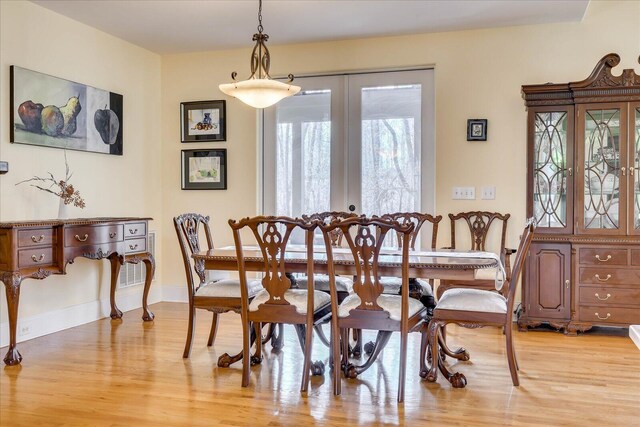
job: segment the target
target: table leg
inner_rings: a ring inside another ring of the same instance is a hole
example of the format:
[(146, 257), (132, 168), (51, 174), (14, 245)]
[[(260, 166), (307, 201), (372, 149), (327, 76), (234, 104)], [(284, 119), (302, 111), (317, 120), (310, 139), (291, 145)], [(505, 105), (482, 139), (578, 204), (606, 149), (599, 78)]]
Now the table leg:
[(464, 388), (467, 383), (466, 377), (462, 374), (457, 372), (453, 373), (447, 369), (440, 351), (439, 352), (440, 342), (439, 338), (441, 327), (445, 324), (444, 322), (431, 320), (428, 327), (428, 340), (431, 345), (432, 363), (430, 368), (427, 372), (421, 371), (421, 375), (429, 382), (435, 382), (437, 379), (437, 372), (440, 371), (451, 384), (455, 388)]
[(146, 268), (146, 273), (142, 303), (143, 307), (143, 314), (142, 319), (145, 321), (152, 321), (154, 318), (154, 314), (150, 310), (148, 306), (148, 297), (152, 280), (154, 276), (155, 272), (155, 261), (153, 256), (149, 253), (145, 253), (142, 258)]
[(16, 333), (18, 312), (20, 289), (20, 285), (23, 277), (17, 273), (6, 273), (1, 276), (1, 279), (5, 286), (9, 321), (10, 339), (9, 348), (3, 360), (5, 364), (11, 366), (20, 364), (22, 360), (22, 356), (17, 349), (16, 342)]
[(119, 276), (120, 269), (124, 261), (124, 257), (113, 252), (108, 258), (110, 262), (111, 268), (110, 293), (110, 304), (111, 308), (110, 317), (113, 319), (118, 319), (122, 318), (123, 312), (117, 308), (115, 298), (116, 289)]

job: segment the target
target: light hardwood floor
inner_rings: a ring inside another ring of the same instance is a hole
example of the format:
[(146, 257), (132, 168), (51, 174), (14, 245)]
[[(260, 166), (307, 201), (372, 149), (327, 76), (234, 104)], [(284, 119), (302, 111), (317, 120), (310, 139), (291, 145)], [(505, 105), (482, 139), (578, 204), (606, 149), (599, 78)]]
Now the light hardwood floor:
[[(187, 361), (181, 358), (186, 331), (187, 305), (174, 303), (162, 303), (151, 306), (157, 317), (153, 323), (142, 323), (140, 310), (125, 313), (123, 321), (102, 320), (23, 343), (19, 347), (25, 357), (21, 367), (4, 367), (0, 376), (0, 425), (5, 426), (83, 425), (104, 426), (270, 425), (275, 426), (336, 425), (424, 425), (431, 424), (464, 425), (608, 425), (625, 426), (640, 425), (640, 352), (628, 337), (592, 334), (572, 338), (553, 332), (515, 333), (515, 340), (520, 366), (521, 387), (512, 387), (504, 351), (504, 338), (498, 328), (472, 329), (448, 327), (449, 339), (453, 346), (464, 344), (471, 353), (471, 361), (456, 363), (455, 369), (466, 374), (468, 381), (467, 389), (453, 389), (442, 377), (434, 385), (418, 378), (419, 335), (414, 335), (410, 341), (405, 405), (397, 405), (397, 338), (392, 339), (379, 362), (357, 380), (343, 381), (342, 396), (334, 397), (328, 368), (323, 378), (314, 378), (307, 397), (300, 394), (301, 354), (293, 329), (287, 326), (285, 348), (276, 354), (267, 344), (263, 364), (253, 367), (250, 386), (242, 389), (240, 364), (224, 369), (216, 367), (217, 356), (240, 349), (239, 316), (232, 314), (223, 315), (216, 343), (213, 348), (206, 348), (210, 314), (200, 310), (192, 355)], [(328, 360), (328, 351), (319, 341), (314, 340), (314, 359)]]

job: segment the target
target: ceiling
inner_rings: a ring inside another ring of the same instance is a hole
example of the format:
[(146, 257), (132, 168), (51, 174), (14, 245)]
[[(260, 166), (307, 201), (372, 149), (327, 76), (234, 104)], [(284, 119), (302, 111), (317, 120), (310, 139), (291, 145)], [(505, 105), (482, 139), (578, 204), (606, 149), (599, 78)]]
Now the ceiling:
[[(560, 22), (580, 22), (585, 13), (589, 0), (495, 0), (489, 1), (463, 0), (263, 0), (263, 20), (264, 32), (270, 35), (270, 44), (288, 44), (418, 33), (451, 31)], [(33, 0), (34, 3), (147, 49), (162, 54), (227, 49), (252, 46), (251, 36), (256, 32), (258, 0), (250, 0)]]

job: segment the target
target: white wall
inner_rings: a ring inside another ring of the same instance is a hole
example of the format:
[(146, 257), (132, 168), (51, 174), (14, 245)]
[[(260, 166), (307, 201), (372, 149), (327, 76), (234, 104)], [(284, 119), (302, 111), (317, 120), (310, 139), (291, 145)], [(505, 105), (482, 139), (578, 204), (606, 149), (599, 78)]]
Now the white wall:
[[(58, 210), (58, 198), (25, 185), (15, 186), (17, 182), (35, 175), (42, 176), (51, 171), (56, 176), (64, 175), (64, 150), (9, 143), (9, 66), (15, 65), (122, 94), (124, 103), (124, 156), (112, 156), (89, 152), (68, 151), (68, 160), (74, 174), (72, 181), (86, 200), (86, 209), (71, 208), (71, 217), (122, 216), (148, 216), (156, 218), (149, 228), (156, 229), (162, 221), (161, 203), (160, 124), (162, 119), (161, 100), (160, 56), (26, 1), (1, 1), (0, 8), (0, 158), (10, 163), (10, 173), (0, 176), (0, 221), (56, 218)], [(100, 300), (108, 300), (109, 278), (108, 262), (79, 259), (68, 267), (68, 275), (51, 277), (44, 281), (26, 280), (21, 287), (19, 314), (21, 319), (85, 305), (100, 306)], [(3, 296), (0, 303), (0, 322), (3, 326), (1, 339), (4, 345), (7, 317), (6, 302)], [(126, 297), (127, 292), (141, 293), (138, 287), (122, 293), (121, 297)], [(157, 283), (162, 279), (160, 270), (157, 274)]]

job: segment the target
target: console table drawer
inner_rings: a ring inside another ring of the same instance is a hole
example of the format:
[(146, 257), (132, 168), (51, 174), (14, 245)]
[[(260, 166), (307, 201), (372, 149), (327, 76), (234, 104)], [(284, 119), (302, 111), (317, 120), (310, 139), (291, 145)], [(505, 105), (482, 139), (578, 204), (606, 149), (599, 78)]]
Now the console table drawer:
[(640, 283), (640, 269), (623, 269), (607, 268), (585, 267), (581, 267), (579, 280), (580, 284), (596, 284), (600, 285), (605, 284), (631, 284)]
[(42, 247), (44, 248), (24, 249), (18, 251), (18, 264), (19, 268), (24, 268), (40, 266), (49, 266), (55, 264), (55, 253), (52, 247)]
[(581, 321), (597, 323), (628, 324), (635, 324), (640, 323), (640, 311), (636, 308), (624, 308), (605, 306), (592, 306), (580, 306), (579, 316)]
[(579, 263), (587, 265), (600, 265), (604, 266), (615, 265), (628, 265), (628, 253), (627, 249), (594, 248), (579, 248)]
[(141, 222), (138, 223), (125, 224), (125, 229), (124, 234), (126, 239), (132, 239), (142, 237), (147, 235), (146, 227), (146, 222)]
[(640, 306), (640, 286), (636, 289), (628, 288), (629, 289), (614, 287), (592, 287), (582, 286), (579, 290), (579, 300), (581, 304), (599, 305), (603, 306), (616, 305), (635, 305)]
[(65, 246), (69, 247), (73, 247), (104, 244), (123, 240), (123, 225), (106, 225), (102, 226), (86, 226), (70, 227), (65, 230)]
[(46, 228), (42, 229), (38, 229), (24, 230), (18, 231), (18, 247), (43, 246), (51, 246), (54, 242), (55, 238), (55, 234), (53, 228)]
[(126, 240), (125, 245), (125, 254), (135, 253), (146, 252), (147, 240), (146, 238), (140, 238), (136, 239), (130, 239)]

